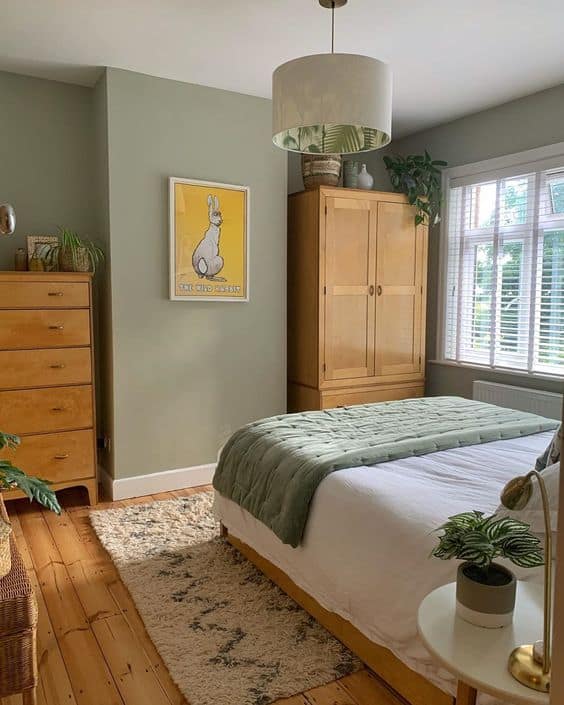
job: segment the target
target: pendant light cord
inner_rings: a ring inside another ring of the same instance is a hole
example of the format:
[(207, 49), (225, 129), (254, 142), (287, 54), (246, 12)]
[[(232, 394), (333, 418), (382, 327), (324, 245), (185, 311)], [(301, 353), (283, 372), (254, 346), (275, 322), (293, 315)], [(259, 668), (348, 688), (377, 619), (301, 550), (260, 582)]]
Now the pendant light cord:
[(331, 9), (332, 13), (332, 31), (331, 50), (332, 55), (334, 52), (335, 28), (335, 1), (333, 0), (332, 3)]

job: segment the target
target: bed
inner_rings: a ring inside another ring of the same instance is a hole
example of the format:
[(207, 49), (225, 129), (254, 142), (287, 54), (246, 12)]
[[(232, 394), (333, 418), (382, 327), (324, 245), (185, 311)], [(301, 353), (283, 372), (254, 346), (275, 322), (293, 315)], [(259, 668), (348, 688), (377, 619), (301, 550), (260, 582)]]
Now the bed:
[[(493, 513), (498, 506), (500, 490), (510, 478), (530, 469), (552, 438), (553, 430), (548, 430), (524, 436), (455, 448), (379, 463), (378, 469), (365, 465), (340, 469), (327, 475), (315, 490), (301, 542), (296, 548), (284, 542), (269, 528), (236, 502), (216, 492), (215, 511), (227, 538), (264, 572), (339, 638), (393, 688), (414, 705), (452, 705), (456, 686), (452, 678), (433, 661), (418, 638), (416, 626), (417, 609), (422, 599), (434, 588), (455, 579), (456, 563), (428, 558), (436, 539), (432, 533), (448, 516), (471, 508)], [(517, 571), (518, 577), (534, 580), (542, 579), (539, 571)]]

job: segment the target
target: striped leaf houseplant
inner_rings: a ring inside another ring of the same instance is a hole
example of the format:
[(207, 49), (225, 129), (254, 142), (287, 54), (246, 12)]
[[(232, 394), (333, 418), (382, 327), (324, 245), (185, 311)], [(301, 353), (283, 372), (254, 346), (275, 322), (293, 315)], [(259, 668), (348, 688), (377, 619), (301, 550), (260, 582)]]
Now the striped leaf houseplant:
[(458, 559), (463, 561), (457, 572), (457, 613), (465, 620), (483, 627), (501, 627), (511, 623), (515, 604), (516, 588), (516, 578), (512, 571), (494, 560), (502, 557), (523, 568), (533, 568), (544, 564), (544, 557), (540, 539), (531, 533), (529, 524), (510, 517), (487, 516), (477, 510), (452, 516), (437, 531), (443, 532), (431, 555), (442, 560)]

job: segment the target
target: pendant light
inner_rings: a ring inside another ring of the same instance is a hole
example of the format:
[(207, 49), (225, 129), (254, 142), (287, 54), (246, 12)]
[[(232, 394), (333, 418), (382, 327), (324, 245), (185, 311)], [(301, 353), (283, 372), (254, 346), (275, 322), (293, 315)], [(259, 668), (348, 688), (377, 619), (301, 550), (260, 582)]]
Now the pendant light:
[(332, 16), (331, 53), (312, 55), (298, 58), (280, 65), (273, 73), (273, 143), (288, 152), (335, 154), (365, 152), (383, 147), (391, 141), (392, 73), (388, 64), (371, 57), (334, 52), (335, 20), (335, 9), (345, 5), (348, 0), (319, 0), (320, 5), (331, 10)]

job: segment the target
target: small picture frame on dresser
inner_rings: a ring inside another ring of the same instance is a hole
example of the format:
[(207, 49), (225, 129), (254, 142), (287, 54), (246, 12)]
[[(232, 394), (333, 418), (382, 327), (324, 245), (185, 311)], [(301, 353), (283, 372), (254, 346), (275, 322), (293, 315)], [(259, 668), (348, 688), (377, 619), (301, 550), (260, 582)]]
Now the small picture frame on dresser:
[(27, 235), (27, 242), (28, 269), (32, 259), (36, 258), (40, 260), (42, 264), (42, 271), (55, 272), (59, 270), (58, 259), (58, 250), (59, 238), (54, 235)]

